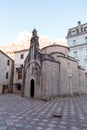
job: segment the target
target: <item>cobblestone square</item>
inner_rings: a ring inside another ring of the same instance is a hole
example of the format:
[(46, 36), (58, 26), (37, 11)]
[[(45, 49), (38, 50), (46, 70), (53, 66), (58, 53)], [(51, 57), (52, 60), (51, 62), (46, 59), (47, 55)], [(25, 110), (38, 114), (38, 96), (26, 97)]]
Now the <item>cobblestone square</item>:
[(52, 101), (44, 101), (22, 97), (20, 95), (10, 94), (3, 94), (5, 95), (0, 95), (0, 130), (87, 130), (87, 96), (71, 97), (59, 98)]

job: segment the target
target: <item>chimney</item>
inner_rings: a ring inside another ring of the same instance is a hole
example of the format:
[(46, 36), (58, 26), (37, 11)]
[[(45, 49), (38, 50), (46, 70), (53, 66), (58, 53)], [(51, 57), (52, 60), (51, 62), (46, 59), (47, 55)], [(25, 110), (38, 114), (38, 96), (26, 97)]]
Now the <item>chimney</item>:
[(78, 25), (81, 25), (81, 21), (78, 21)]
[(79, 32), (81, 32), (81, 21), (78, 21)]

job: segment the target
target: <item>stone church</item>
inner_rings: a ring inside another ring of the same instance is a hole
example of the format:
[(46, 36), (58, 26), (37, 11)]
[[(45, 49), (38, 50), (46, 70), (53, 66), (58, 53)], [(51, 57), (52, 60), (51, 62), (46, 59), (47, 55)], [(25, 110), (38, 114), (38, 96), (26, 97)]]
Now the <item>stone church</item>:
[(31, 38), (29, 52), (25, 61), (23, 69), (23, 77), (22, 94), (23, 96), (35, 98), (40, 99), (48, 100), (57, 96), (75, 95), (86, 94), (87, 94), (87, 90), (85, 82), (85, 76), (84, 69), (82, 69), (79, 65), (78, 67), (78, 62), (72, 57), (69, 56), (69, 48), (67, 47), (66, 46), (53, 44), (49, 46), (47, 46), (41, 49), (39, 49), (39, 37), (38, 37), (36, 29), (34, 29), (32, 33), (32, 37)]

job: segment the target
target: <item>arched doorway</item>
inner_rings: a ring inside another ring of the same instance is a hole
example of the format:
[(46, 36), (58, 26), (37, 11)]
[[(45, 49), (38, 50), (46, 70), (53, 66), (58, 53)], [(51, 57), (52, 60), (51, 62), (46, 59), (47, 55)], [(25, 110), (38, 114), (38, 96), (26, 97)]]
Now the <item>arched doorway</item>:
[(32, 78), (30, 85), (30, 97), (34, 97), (34, 80)]

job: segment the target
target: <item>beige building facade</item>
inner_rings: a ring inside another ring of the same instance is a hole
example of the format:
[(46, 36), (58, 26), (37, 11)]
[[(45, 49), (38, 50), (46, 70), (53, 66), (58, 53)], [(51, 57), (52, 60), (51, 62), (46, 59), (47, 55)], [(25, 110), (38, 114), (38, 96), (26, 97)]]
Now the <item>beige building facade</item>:
[(31, 42), (28, 54), (23, 67), (23, 78), (22, 91), (22, 95), (27, 97), (31, 97), (33, 98), (49, 100), (49, 99), (54, 98), (58, 96), (73, 95), (87, 94), (87, 90), (85, 82), (85, 76), (84, 69), (78, 66), (78, 63), (74, 58), (69, 56), (69, 48), (65, 46), (59, 45), (55, 45), (55, 44), (45, 47), (40, 50), (39, 47), (39, 38), (37, 35), (37, 31), (34, 29), (32, 33)]
[(9, 93), (13, 91), (13, 83), (14, 69), (14, 61), (8, 56), (3, 52), (0, 50), (0, 94), (5, 93)]

